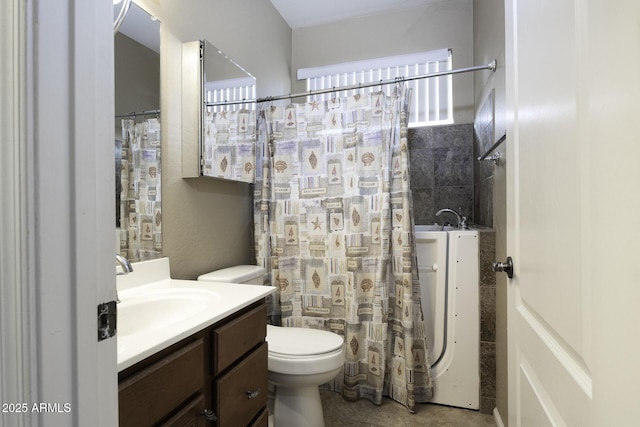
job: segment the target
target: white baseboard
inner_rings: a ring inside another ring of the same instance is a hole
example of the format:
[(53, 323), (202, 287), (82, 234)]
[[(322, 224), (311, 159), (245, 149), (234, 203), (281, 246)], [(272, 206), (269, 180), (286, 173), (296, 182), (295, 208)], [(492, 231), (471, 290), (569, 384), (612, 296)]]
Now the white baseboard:
[(493, 414), (495, 422), (497, 427), (505, 427), (505, 425), (503, 421), (497, 408), (496, 406), (493, 411)]

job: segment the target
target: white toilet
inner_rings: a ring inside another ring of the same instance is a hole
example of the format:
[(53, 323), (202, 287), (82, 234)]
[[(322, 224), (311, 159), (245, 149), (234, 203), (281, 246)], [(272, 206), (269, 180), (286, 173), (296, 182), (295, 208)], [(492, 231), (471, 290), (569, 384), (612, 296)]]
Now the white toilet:
[[(275, 387), (275, 395), (273, 407), (275, 427), (324, 427), (324, 420), (318, 386), (331, 380), (340, 372), (345, 360), (343, 338), (331, 332), (304, 328), (278, 327), (267, 324), (268, 360), (268, 377), (270, 385)], [(253, 265), (242, 265), (216, 271), (199, 276), (197, 280), (204, 281), (252, 284), (262, 284), (266, 269)]]

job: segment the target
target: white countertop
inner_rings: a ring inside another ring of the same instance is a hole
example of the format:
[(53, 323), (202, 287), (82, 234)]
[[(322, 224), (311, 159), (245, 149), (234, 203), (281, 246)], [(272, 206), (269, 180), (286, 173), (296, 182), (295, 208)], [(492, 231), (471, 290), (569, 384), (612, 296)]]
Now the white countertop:
[(122, 371), (138, 362), (256, 302), (275, 292), (275, 288), (270, 286), (223, 283), (203, 282), (192, 280), (178, 280), (170, 278), (168, 257), (156, 260), (133, 263), (133, 273), (117, 276), (117, 287), (120, 301), (118, 305), (117, 342), (118, 355), (117, 359), (118, 371)]

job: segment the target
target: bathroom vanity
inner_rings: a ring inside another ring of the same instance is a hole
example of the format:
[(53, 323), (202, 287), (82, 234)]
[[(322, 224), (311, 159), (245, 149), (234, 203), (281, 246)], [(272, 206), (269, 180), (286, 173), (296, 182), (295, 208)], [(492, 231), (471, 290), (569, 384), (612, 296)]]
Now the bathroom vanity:
[(211, 425), (207, 420), (215, 420), (217, 425), (267, 426), (266, 402), (267, 398), (267, 346), (265, 342), (267, 309), (265, 302), (259, 302), (220, 322), (183, 340), (119, 373), (119, 412), (120, 426), (168, 425), (173, 426), (198, 426)]
[[(120, 292), (124, 325), (119, 325), (125, 332), (118, 342), (119, 392), (119, 426), (267, 426), (267, 345), (265, 341), (267, 312), (265, 297), (273, 291), (271, 287), (227, 284), (204, 284), (193, 281), (182, 281), (165, 279), (140, 287), (136, 286)], [(185, 319), (176, 316), (160, 306), (166, 304), (179, 310), (182, 303), (189, 314)], [(199, 301), (206, 298), (206, 291), (216, 296), (212, 307)], [(134, 263), (134, 275), (141, 271), (144, 275), (145, 267)], [(173, 321), (169, 324), (161, 318), (163, 310)], [(135, 326), (128, 324), (135, 318), (141, 325)], [(152, 318), (154, 312), (160, 312), (157, 320)], [(148, 261), (158, 266), (162, 260)], [(153, 274), (158, 274), (156, 268), (150, 268)]]

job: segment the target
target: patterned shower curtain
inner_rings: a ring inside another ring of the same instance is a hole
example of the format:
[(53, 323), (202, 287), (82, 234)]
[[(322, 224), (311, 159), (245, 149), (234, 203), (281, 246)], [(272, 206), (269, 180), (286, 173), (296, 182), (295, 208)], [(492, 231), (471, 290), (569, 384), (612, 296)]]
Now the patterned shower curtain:
[(204, 115), (203, 150), (202, 154), (203, 166), (202, 176), (214, 177), (253, 183), (255, 174), (255, 147), (256, 123), (255, 110), (220, 108), (220, 111), (206, 111)]
[(119, 253), (132, 262), (158, 258), (162, 256), (161, 167), (161, 150), (160, 123), (157, 118), (148, 119), (138, 123), (133, 118), (122, 120), (122, 134), (120, 179), (121, 185), (116, 187), (121, 189), (120, 198), (120, 249)]
[(384, 394), (413, 409), (416, 402), (425, 402), (430, 398), (432, 389), (416, 265), (407, 139), (407, 98), (404, 86), (399, 83), (391, 95), (378, 92), (286, 106), (263, 106), (258, 119), (258, 147), (254, 219), (257, 263), (269, 270), (271, 283), (279, 289), (272, 308), (272, 322), (283, 326), (317, 328), (334, 332), (344, 337), (346, 345), (346, 361), (343, 372), (329, 385), (349, 400), (366, 398), (379, 405)]

